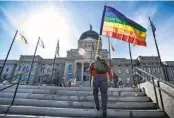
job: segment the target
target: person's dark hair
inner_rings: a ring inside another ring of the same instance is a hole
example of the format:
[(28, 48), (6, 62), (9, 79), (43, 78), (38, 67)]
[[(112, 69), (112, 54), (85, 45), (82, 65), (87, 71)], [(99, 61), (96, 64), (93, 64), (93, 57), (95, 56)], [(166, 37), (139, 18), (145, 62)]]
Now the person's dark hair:
[(98, 61), (102, 60), (100, 56), (98, 54), (96, 57), (96, 61)]

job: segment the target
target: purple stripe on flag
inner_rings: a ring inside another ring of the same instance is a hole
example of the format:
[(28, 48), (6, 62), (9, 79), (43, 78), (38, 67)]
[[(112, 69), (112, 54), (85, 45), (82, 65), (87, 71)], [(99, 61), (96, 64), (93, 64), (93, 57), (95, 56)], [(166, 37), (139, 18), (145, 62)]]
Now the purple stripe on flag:
[(105, 4), (103, 11), (101, 23), (100, 31), (100, 35), (102, 35), (103, 26), (104, 22), (105, 13), (106, 9), (106, 5)]
[[(140, 25), (128, 18), (121, 13), (115, 9), (111, 7), (107, 6), (104, 7), (106, 7), (105, 10), (107, 13), (106, 14), (114, 16), (113, 15), (115, 14), (114, 18), (115, 17), (120, 18), (126, 20), (128, 24), (132, 25), (130, 26), (135, 26), (135, 25), (146, 31), (146, 29)], [(113, 12), (111, 13), (107, 14), (109, 13), (107, 12)]]

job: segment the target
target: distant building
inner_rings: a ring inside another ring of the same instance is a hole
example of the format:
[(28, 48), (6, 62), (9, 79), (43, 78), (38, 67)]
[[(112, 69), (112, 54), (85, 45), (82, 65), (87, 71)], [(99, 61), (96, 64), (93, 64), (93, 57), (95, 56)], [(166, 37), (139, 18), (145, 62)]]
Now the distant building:
[(164, 77), (162, 69), (161, 69), (158, 56), (139, 56), (137, 59), (137, 66), (147, 72), (155, 76), (160, 79), (164, 79)]
[(167, 78), (168, 76), (168, 81), (172, 82), (174, 85), (174, 61), (166, 61), (164, 62), (165, 66), (166, 71), (167, 69), (167, 76), (168, 74)]
[[(37, 84), (35, 83), (39, 84), (42, 81), (46, 81), (48, 83), (52, 83), (50, 82), (54, 80), (51, 80), (52, 69), (53, 67), (53, 59), (44, 59), (39, 56), (36, 56), (34, 60), (33, 68), (31, 69), (33, 69), (31, 75), (31, 77), (29, 79), (30, 84), (35, 84), (33, 83)], [(31, 66), (31, 64), (33, 56), (27, 56), (21, 55), (21, 56), (17, 64), (17, 67), (15, 71), (15, 75), (23, 72), (28, 72), (30, 70)], [(55, 70), (53, 74), (55, 75), (55, 72), (59, 73), (59, 77), (57, 78), (61, 78), (63, 77), (65, 62), (65, 58), (56, 58), (55, 63), (54, 70)], [(29, 73), (26, 73), (22, 75), (22, 79), (26, 79), (27, 81)], [(19, 76), (16, 78), (19, 79)], [(53, 78), (55, 78), (54, 76)]]
[(174, 61), (165, 61), (164, 64), (168, 66), (174, 66)]
[[(114, 72), (118, 75), (119, 81), (122, 81), (124, 85), (125, 84), (128, 83), (133, 83), (133, 79), (131, 78), (133, 78), (132, 73), (131, 61), (130, 59), (122, 58), (113, 58), (111, 61), (113, 72)], [(134, 60), (133, 58), (132, 63), (133, 61), (133, 65), (136, 65), (137, 64), (137, 60)]]

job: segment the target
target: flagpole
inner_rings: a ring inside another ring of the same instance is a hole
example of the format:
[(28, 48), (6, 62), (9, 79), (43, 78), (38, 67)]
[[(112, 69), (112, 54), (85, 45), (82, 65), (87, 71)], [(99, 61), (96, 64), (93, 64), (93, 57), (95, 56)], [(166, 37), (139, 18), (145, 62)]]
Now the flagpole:
[(59, 48), (59, 39), (57, 42), (56, 51), (55, 49), (55, 54), (54, 58), (52, 71), (51, 77), (51, 81), (53, 84), (53, 75), (55, 63), (57, 52)]
[(27, 84), (28, 86), (29, 79), (31, 75), (32, 69), (34, 62), (34, 60), (37, 50), (40, 39), (40, 38), (39, 36), (36, 47), (35, 48), (34, 56), (33, 56), (31, 65), (28, 77), (26, 85)]
[[(155, 33), (152, 28), (152, 24), (151, 26), (152, 32), (153, 33), (153, 37), (154, 39), (157, 52), (159, 58), (160, 64), (161, 67), (164, 75), (164, 78), (167, 82), (168, 78), (163, 67), (163, 64), (162, 63), (160, 54), (157, 42), (156, 38)], [(151, 20), (149, 16), (149, 20), (151, 24)]]
[(96, 56), (99, 54), (99, 47), (100, 43), (99, 45), (100, 41), (100, 36), (99, 34), (97, 45)]
[(133, 63), (132, 59), (131, 46), (129, 42), (128, 44), (129, 48), (129, 52), (131, 64), (131, 69), (133, 82), (133, 83), (135, 87), (135, 82), (133, 74)]
[(91, 46), (91, 64), (92, 62), (92, 53), (93, 43)]
[(109, 47), (108, 45), (109, 49), (109, 64), (111, 67), (111, 54), (110, 47), (111, 49), (110, 44), (110, 40), (108, 36), (108, 43)]
[(0, 79), (3, 72), (3, 70), (5, 66), (7, 60), (12, 47), (15, 40), (16, 36), (18, 32), (18, 30), (17, 30), (14, 36), (9, 49), (5, 59), (1, 70), (0, 71)]

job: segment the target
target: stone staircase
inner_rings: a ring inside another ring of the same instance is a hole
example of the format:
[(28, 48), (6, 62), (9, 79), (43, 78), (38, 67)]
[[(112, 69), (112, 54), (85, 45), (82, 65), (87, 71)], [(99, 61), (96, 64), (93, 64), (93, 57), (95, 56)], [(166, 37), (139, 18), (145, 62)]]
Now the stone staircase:
[(71, 85), (74, 87), (90, 87), (90, 81), (77, 81), (75, 85)]
[[(5, 118), (49, 118), (53, 117), (60, 118), (73, 118), (71, 117), (80, 118), (101, 118), (102, 114), (102, 111), (98, 111), (93, 108), (95, 107), (92, 93), (92, 89), (88, 87), (71, 87), (63, 88), (65, 87), (42, 86), (28, 86), (20, 85), (16, 97), (15, 101), (13, 106), (9, 107), (15, 90), (14, 88), (10, 88), (0, 92), (0, 117)], [(145, 95), (140, 89), (136, 88), (109, 88), (108, 95), (108, 118), (169, 118), (165, 115), (165, 111), (157, 110), (156, 104), (151, 101), (150, 98)], [(9, 108), (8, 115), (6, 112), (7, 108)]]

